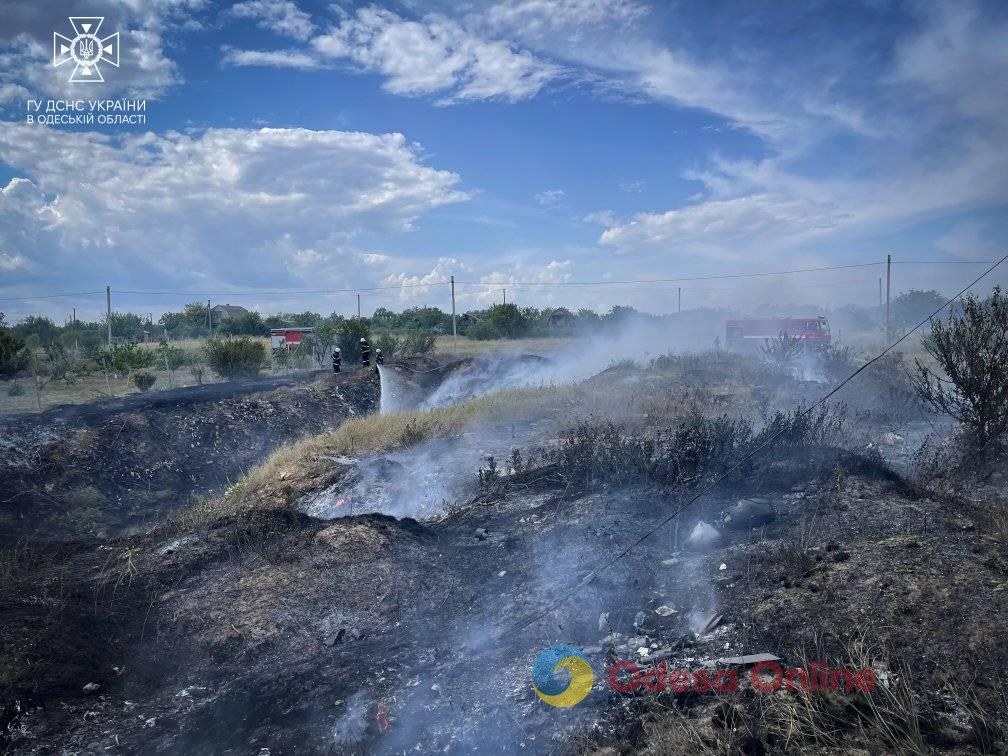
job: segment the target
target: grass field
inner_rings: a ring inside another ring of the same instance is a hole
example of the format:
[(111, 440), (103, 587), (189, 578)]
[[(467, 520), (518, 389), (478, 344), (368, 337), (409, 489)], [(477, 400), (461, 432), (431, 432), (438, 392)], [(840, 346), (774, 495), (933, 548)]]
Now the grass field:
[[(563, 338), (551, 337), (516, 339), (476, 340), (458, 336), (457, 355), (472, 355), (493, 352), (516, 352), (536, 354), (540, 356), (555, 352), (568, 346), (574, 342), (574, 338)], [(440, 355), (450, 355), (455, 352), (453, 336), (449, 335), (442, 335), (437, 337), (433, 354)]]

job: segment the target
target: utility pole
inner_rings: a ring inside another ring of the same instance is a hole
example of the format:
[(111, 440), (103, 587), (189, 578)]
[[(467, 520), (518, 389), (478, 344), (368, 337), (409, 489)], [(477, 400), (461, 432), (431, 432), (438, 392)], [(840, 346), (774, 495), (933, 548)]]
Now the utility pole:
[(111, 350), (112, 344), (112, 333), (111, 310), (111, 303), (110, 286), (106, 286), (107, 313), (107, 334), (108, 346)]
[(681, 287), (678, 287), (678, 312), (681, 313)]
[(213, 334), (212, 311), (211, 306), (211, 301), (212, 300), (208, 299), (207, 309), (208, 317), (208, 327), (210, 338)]
[(506, 299), (506, 288), (504, 289), (502, 289), (503, 295), (503, 304), (505, 305), (507, 304)]
[(455, 287), (454, 277), (453, 274), (450, 278), (451, 286), (452, 314), (453, 344), (453, 354), (457, 354), (457, 339), (456, 316)]
[(359, 320), (361, 317), (361, 308), (360, 295), (359, 292), (356, 296), (357, 300), (357, 316)]
[(890, 297), (891, 273), (891, 253), (887, 257), (886, 280), (886, 309), (885, 313), (886, 327), (886, 336), (887, 344), (891, 337), (891, 301)]

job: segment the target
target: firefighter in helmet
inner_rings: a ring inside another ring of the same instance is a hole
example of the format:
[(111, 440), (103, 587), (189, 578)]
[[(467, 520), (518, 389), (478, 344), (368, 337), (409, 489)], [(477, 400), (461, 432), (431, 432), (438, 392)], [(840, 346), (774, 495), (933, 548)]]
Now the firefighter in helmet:
[(341, 363), (342, 359), (340, 347), (336, 347), (332, 353), (332, 368), (334, 373), (341, 373)]
[(382, 352), (380, 348), (376, 348), (375, 353), (375, 362), (376, 366), (384, 364), (384, 358)]
[(360, 340), (360, 345), (362, 364), (365, 367), (370, 366), (370, 346), (366, 338), (362, 337)]

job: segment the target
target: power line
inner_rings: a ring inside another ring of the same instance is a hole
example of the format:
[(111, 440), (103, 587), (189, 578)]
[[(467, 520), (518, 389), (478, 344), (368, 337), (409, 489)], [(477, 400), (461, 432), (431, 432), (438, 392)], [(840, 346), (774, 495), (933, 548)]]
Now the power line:
[(104, 290), (95, 291), (72, 293), (49, 294), (30, 296), (14, 297), (0, 298), (0, 301), (23, 301), (39, 299), (46, 299), (68, 297), (86, 296), (104, 294)]
[(884, 265), (884, 262), (870, 262), (836, 266), (829, 266), (768, 272), (745, 273), (687, 277), (652, 279), (617, 280), (577, 281), (534, 282), (499, 281), (463, 282), (455, 281), (466, 285), (487, 286), (517, 285), (536, 286), (552, 286), (569, 285), (578, 286), (632, 284), (653, 284), (743, 278), (763, 277), (803, 273), (829, 271), (858, 268), (876, 267)]
[[(611, 568), (642, 543), (671, 522), (701, 498), (716, 488), (724, 479), (758, 454), (764, 451), (783, 435), (787, 428), (783, 427), (760, 445), (750, 451), (660, 522), (603, 564), (590, 572), (568, 592), (568, 597), (589, 583), (599, 574)], [(835, 387), (807, 408), (796, 413), (796, 418), (809, 414), (823, 405), (858, 375), (887, 354), (991, 273), (1008, 259), (1007, 253), (965, 287), (878, 354), (856, 370)], [(550, 612), (560, 600), (553, 605), (532, 614), (499, 633), (497, 637), (499, 639), (525, 628)]]

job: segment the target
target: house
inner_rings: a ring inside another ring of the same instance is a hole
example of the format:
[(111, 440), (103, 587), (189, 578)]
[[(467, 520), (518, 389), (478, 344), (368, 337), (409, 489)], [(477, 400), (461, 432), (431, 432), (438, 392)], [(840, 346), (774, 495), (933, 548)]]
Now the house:
[(246, 308), (235, 305), (225, 304), (215, 306), (211, 308), (213, 322), (216, 324), (228, 319), (248, 314), (249, 312)]
[(305, 335), (313, 333), (314, 329), (311, 327), (287, 327), (283, 328), (275, 328), (270, 330), (271, 344), (271, 348), (276, 349), (280, 348), (293, 349), (300, 345), (300, 343)]
[(553, 310), (547, 318), (547, 327), (551, 329), (559, 328), (560, 329), (567, 328), (573, 325), (577, 319), (567, 308), (561, 307)]

